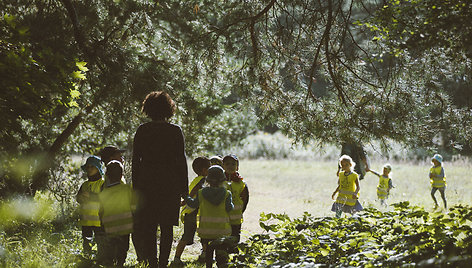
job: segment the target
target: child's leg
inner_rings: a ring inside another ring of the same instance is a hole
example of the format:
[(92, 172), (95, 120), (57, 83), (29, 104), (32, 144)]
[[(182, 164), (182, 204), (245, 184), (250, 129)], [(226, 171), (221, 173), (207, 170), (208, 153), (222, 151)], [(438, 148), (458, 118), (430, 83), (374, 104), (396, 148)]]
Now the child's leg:
[(83, 253), (86, 254), (90, 254), (91, 252), (92, 247), (93, 235), (92, 227), (90, 226), (82, 226), (82, 230), (83, 248)]
[(342, 210), (341, 209), (337, 209), (339, 210), (336, 210), (336, 215), (335, 213), (336, 217), (336, 218), (340, 218), (342, 214)]
[(434, 202), (436, 207), (438, 206), (438, 205), (437, 201), (435, 197), (435, 193), (438, 189), (439, 188), (433, 187), (431, 191), (431, 196)]
[(128, 251), (129, 249), (129, 235), (124, 235), (117, 238), (116, 243), (117, 250), (114, 260), (116, 263), (115, 265), (119, 266), (117, 267), (122, 267), (124, 264), (126, 260)]
[(231, 227), (232, 231), (231, 236), (233, 236), (237, 238), (237, 242), (241, 241), (240, 240), (240, 236), (241, 230), (242, 225), (241, 224), (237, 224), (233, 225), (232, 223)]
[(212, 246), (211, 240), (205, 239), (203, 240), (202, 238), (202, 244), (206, 244), (205, 259), (205, 263), (207, 268), (211, 268), (213, 264), (213, 257), (214, 249)]
[(183, 237), (179, 242), (177, 246), (176, 245), (175, 257), (174, 255), (174, 260), (180, 260), (182, 254), (187, 244), (187, 241), (183, 240)]
[(447, 187), (441, 187), (443, 188), (439, 188), (439, 189), (441, 196), (442, 199), (444, 204), (445, 209), (447, 209), (447, 203), (445, 195), (445, 188)]

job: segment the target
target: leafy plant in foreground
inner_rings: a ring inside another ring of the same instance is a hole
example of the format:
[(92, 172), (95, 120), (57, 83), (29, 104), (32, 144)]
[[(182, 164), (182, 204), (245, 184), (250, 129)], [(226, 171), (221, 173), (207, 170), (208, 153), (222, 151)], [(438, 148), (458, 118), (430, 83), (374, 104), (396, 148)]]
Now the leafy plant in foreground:
[(331, 266), (341, 267), (354, 266), (364, 266), (368, 267), (381, 266), (396, 267), (404, 265), (429, 266), (427, 265), (458, 266), (464, 265), (472, 260), (472, 239), (470, 223), (472, 219), (472, 208), (468, 206), (456, 205), (447, 214), (439, 213), (431, 213), (418, 206), (412, 206), (407, 202), (392, 204), (394, 211), (382, 212), (374, 208), (368, 208), (354, 216), (338, 218), (330, 217), (313, 217), (307, 212), (301, 218), (291, 219), (286, 215), (280, 214), (261, 214), (260, 225), (266, 232), (254, 235), (239, 246), (240, 254), (233, 256), (233, 267), (256, 267)]

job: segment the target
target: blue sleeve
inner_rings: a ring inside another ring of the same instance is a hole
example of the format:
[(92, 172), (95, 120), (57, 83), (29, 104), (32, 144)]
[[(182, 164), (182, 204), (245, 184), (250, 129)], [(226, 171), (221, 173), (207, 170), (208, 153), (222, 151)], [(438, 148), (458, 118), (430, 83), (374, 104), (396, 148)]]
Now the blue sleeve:
[(199, 203), (198, 194), (197, 195), (195, 198), (191, 198), (190, 196), (186, 196), (185, 199), (187, 205), (192, 208), (197, 208), (199, 207)]
[(388, 187), (391, 188), (393, 188), (393, 184), (392, 179), (389, 179), (388, 183)]
[(227, 212), (228, 212), (234, 209), (234, 205), (232, 201), (232, 195), (230, 191), (229, 194), (225, 201), (225, 207)]

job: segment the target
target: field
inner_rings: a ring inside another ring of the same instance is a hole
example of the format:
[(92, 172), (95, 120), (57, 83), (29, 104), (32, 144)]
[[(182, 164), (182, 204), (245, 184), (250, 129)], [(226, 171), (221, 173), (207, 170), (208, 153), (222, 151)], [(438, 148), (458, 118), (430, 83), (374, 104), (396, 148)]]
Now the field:
[[(244, 239), (255, 233), (262, 233), (263, 229), (259, 225), (260, 212), (284, 213), (292, 218), (302, 216), (305, 211), (316, 217), (333, 216), (334, 213), (330, 211), (332, 203), (331, 196), (336, 187), (337, 179), (336, 175), (337, 163), (333, 161), (308, 162), (304, 161), (276, 160), (242, 160), (240, 164), (240, 173), (245, 179), (250, 190), (250, 199), (248, 207), (245, 213), (242, 234)], [(430, 195), (430, 185), (428, 175), (430, 165), (429, 161), (420, 163), (392, 163), (392, 176), (394, 187), (388, 200), (388, 204), (409, 200), (411, 204), (424, 207), (426, 211), (433, 211), (433, 202)], [(472, 204), (472, 181), (468, 174), (472, 168), (472, 164), (466, 160), (458, 160), (452, 163), (445, 162), (444, 167), (447, 179), (447, 186), (446, 195), (449, 207), (458, 204)], [(391, 207), (382, 207), (376, 200), (376, 189), (378, 177), (369, 172), (360, 184), (361, 188), (360, 201), (364, 207), (372, 206), (382, 210), (391, 210)], [(190, 261), (194, 260), (199, 252), (200, 247), (198, 244), (187, 248), (182, 258)], [(374, 162), (370, 165), (373, 170), (380, 172), (384, 162)], [(435, 196), (442, 207), (442, 201), (438, 191)]]

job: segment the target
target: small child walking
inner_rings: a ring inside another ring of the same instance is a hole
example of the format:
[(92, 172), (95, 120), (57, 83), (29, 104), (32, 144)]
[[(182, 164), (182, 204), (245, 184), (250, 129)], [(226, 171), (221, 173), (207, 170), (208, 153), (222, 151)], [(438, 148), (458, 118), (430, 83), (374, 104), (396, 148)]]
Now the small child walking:
[(333, 201), (335, 196), (338, 193), (337, 197), (334, 202), (331, 210), (336, 213), (337, 218), (341, 217), (342, 212), (349, 213), (353, 214), (363, 209), (362, 205), (360, 204), (358, 200), (360, 188), (359, 183), (359, 175), (353, 171), (355, 164), (350, 156), (346, 155), (342, 155), (339, 160), (339, 164), (342, 170), (339, 174), (338, 185), (332, 195)]
[(81, 167), (89, 179), (82, 184), (76, 196), (76, 199), (80, 206), (80, 221), (79, 223), (82, 227), (83, 251), (85, 256), (90, 257), (92, 253), (92, 248), (94, 244), (97, 244), (97, 258), (101, 259), (101, 245), (103, 244), (104, 234), (103, 227), (102, 229), (99, 214), (99, 209), (100, 205), (98, 195), (101, 191), (104, 183), (102, 166), (101, 165), (101, 159), (96, 156), (89, 156), (86, 161)]
[(444, 208), (447, 209), (447, 203), (445, 194), (446, 184), (446, 177), (444, 169), (442, 165), (443, 159), (443, 157), (439, 154), (435, 154), (432, 159), (431, 161), (433, 165), (430, 170), (429, 175), (430, 181), (432, 188), (431, 192), (431, 196), (435, 204), (434, 210), (438, 208), (438, 203), (435, 197), (435, 193), (439, 190), (441, 195), (442, 201), (443, 199)]
[(393, 183), (391, 177), (391, 172), (392, 168), (390, 164), (385, 164), (383, 167), (383, 173), (381, 174), (373, 170), (367, 170), (379, 177), (379, 183), (377, 187), (377, 197), (380, 201), (381, 205), (386, 205), (386, 200), (388, 197), (391, 189), (394, 188)]
[(226, 178), (228, 185), (228, 189), (231, 191), (234, 205), (234, 209), (230, 213), (231, 224), (232, 232), (231, 236), (236, 237), (239, 243), (240, 237), (241, 229), (243, 221), (243, 214), (246, 210), (249, 199), (249, 191), (246, 183), (243, 179), (238, 172), (239, 168), (239, 161), (236, 155), (232, 154), (228, 154), (223, 159), (223, 166), (225, 173)]
[(123, 171), (123, 166), (121, 162), (117, 160), (110, 160), (106, 167), (106, 178), (108, 183), (99, 195), (100, 205), (100, 218), (106, 234), (106, 242), (104, 248), (104, 260), (102, 264), (123, 267), (126, 259), (129, 246), (130, 235), (133, 230), (133, 215), (135, 204), (135, 200), (132, 189), (130, 185), (122, 183)]
[(229, 213), (234, 207), (231, 192), (224, 187), (223, 183), (226, 179), (223, 168), (217, 165), (213, 165), (208, 170), (206, 181), (210, 187), (205, 187), (199, 190), (195, 199), (187, 196), (186, 201), (189, 206), (195, 208), (199, 208), (199, 214), (198, 227), (197, 231), (203, 245), (206, 245), (205, 263), (207, 268), (212, 267), (214, 251), (216, 250), (216, 259), (218, 267), (226, 267), (228, 255), (224, 247), (218, 247), (216, 241), (224, 237), (231, 235), (230, 217)]
[[(195, 233), (197, 228), (197, 216), (198, 210), (187, 205), (184, 202), (181, 212), (181, 220), (184, 225), (184, 232), (176, 248), (175, 255), (173, 263), (174, 266), (183, 266), (184, 264), (181, 260), (181, 256), (184, 250), (187, 245), (192, 245), (194, 240)], [(195, 199), (198, 192), (202, 188), (205, 181), (205, 178), (208, 174), (208, 170), (210, 166), (210, 160), (206, 157), (196, 157), (192, 163), (192, 167), (193, 171), (198, 175), (194, 178), (189, 187), (189, 196)], [(202, 253), (199, 258), (200, 261), (204, 261), (205, 253), (206, 248), (202, 248)]]

